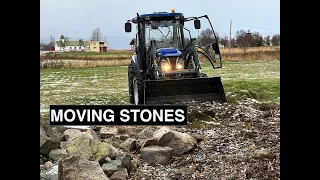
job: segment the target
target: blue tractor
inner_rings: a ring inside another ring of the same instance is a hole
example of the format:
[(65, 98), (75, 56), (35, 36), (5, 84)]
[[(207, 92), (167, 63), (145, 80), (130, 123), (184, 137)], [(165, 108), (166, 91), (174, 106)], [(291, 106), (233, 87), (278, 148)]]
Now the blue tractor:
[[(136, 38), (136, 46), (134, 54), (128, 67), (128, 81), (130, 101), (131, 104), (166, 104), (195, 101), (199, 102), (215, 101), (226, 102), (226, 98), (220, 77), (209, 77), (202, 72), (198, 56), (200, 54), (208, 60), (214, 69), (222, 67), (219, 47), (216, 38), (206, 47), (196, 47), (196, 39), (191, 37), (190, 31), (184, 27), (184, 23), (189, 21), (194, 21), (194, 29), (201, 29), (201, 18), (208, 20), (215, 38), (214, 30), (211, 23), (207, 15), (196, 17), (191, 17), (185, 18), (182, 13), (177, 13), (173, 9), (172, 12), (158, 12), (150, 14), (137, 15), (134, 19), (128, 20), (125, 24), (125, 32), (132, 32), (132, 23), (136, 24), (137, 29)], [(187, 30), (188, 34), (184, 34), (184, 30)]]

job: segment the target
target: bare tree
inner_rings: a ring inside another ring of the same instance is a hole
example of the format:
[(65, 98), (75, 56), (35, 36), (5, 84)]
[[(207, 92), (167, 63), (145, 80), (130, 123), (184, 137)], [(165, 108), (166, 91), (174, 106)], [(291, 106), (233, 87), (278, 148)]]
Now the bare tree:
[(102, 36), (103, 36), (101, 31), (100, 28), (97, 28), (92, 31), (90, 40), (93, 41), (101, 41), (102, 40)]
[(41, 49), (39, 50), (48, 51), (51, 49), (51, 45), (49, 44), (40, 43), (40, 47)]
[(229, 41), (227, 36), (225, 35), (220, 41), (221, 45), (224, 47), (226, 47)]
[(67, 46), (69, 45), (69, 38), (67, 36), (61, 35), (60, 38), (60, 43), (62, 48), (63, 46), (63, 49)]
[(54, 48), (55, 46), (55, 39), (51, 34), (50, 39), (50, 44), (49, 42), (50, 48)]
[(70, 38), (67, 36), (65, 36), (65, 44), (67, 47), (70, 43)]
[(271, 40), (272, 46), (280, 46), (280, 34), (277, 34), (273, 35), (273, 36)]
[(251, 33), (251, 38), (249, 38), (250, 42), (250, 47), (259, 47), (263, 45), (263, 39), (262, 35), (259, 34), (259, 32), (255, 32)]
[(83, 39), (79, 39), (79, 46), (84, 46), (84, 42)]
[(271, 42), (270, 36), (269, 35), (265, 37), (264, 40), (265, 44), (268, 46), (270, 46)]
[[(215, 42), (215, 37), (211, 28), (208, 28), (202, 31), (201, 32), (198, 38), (199, 38), (199, 46), (208, 46), (214, 42)], [(218, 42), (219, 42), (220, 38), (217, 32), (215, 32), (216, 37)]]
[(236, 37), (235, 37), (237, 45), (238, 45), (238, 47), (242, 49), (243, 53), (247, 53), (246, 52), (250, 46), (250, 45), (252, 41), (252, 36), (247, 32), (243, 30), (241, 30), (236, 32)]

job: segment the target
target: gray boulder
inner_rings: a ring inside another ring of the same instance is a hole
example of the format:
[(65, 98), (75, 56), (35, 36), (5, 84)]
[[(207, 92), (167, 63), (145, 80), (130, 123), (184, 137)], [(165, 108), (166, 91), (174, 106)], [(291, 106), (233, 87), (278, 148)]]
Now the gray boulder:
[(40, 175), (40, 180), (58, 180), (58, 164), (54, 164), (54, 165), (50, 167), (50, 168), (45, 171), (43, 171)]
[(49, 125), (42, 123), (40, 125), (40, 154), (46, 155), (50, 155), (49, 154), (52, 149), (55, 149), (59, 148), (60, 144), (60, 143), (63, 139), (63, 134), (57, 132), (53, 130), (52, 129)]
[(67, 130), (63, 132), (64, 136), (66, 140), (70, 140), (81, 135), (82, 133), (80, 130), (76, 129), (67, 129)]
[(146, 138), (153, 133), (156, 129), (155, 127), (147, 127), (145, 128), (141, 131), (138, 133), (138, 138), (145, 139)]
[(94, 159), (93, 153), (91, 148), (90, 143), (91, 139), (87, 136), (83, 134), (68, 141), (67, 142), (66, 149), (68, 154), (72, 156), (79, 156), (87, 160), (90, 159)]
[(149, 146), (156, 145), (165, 147), (169, 147), (173, 149), (173, 154), (176, 155), (180, 155), (191, 150), (192, 149), (197, 145), (197, 139), (194, 137), (186, 133), (182, 133), (177, 131), (175, 131), (167, 127), (163, 127), (153, 133), (151, 138), (148, 138), (144, 144), (143, 144), (142, 148)]
[(113, 137), (118, 134), (119, 134), (118, 129), (115, 127), (102, 127), (99, 132), (101, 138), (109, 138)]
[(119, 149), (120, 148), (123, 150), (128, 152), (134, 150), (135, 148), (136, 143), (136, 139), (132, 138), (129, 138), (127, 139), (119, 145)]
[(110, 180), (126, 180), (128, 177), (128, 173), (126, 168), (123, 168), (119, 171), (114, 172), (110, 178)]
[(169, 147), (151, 146), (147, 147), (146, 147), (141, 150), (141, 159), (145, 160), (146, 162), (151, 163), (167, 164), (169, 163), (173, 155), (173, 149)]
[(68, 180), (80, 180), (84, 179), (97, 180), (109, 180), (109, 179), (102, 170), (101, 166), (99, 165), (98, 161), (92, 161), (82, 158), (78, 156), (72, 156), (74, 157), (70, 157), (60, 160), (59, 163), (59, 169), (58, 167), (59, 173), (59, 179)]
[(59, 159), (68, 157), (69, 155), (66, 150), (67, 149), (55, 149), (51, 150), (49, 154), (50, 158), (51, 158), (56, 161), (60, 160)]
[(103, 164), (102, 167), (103, 172), (109, 177), (115, 172), (120, 170), (121, 166), (121, 160), (112, 160), (111, 162)]

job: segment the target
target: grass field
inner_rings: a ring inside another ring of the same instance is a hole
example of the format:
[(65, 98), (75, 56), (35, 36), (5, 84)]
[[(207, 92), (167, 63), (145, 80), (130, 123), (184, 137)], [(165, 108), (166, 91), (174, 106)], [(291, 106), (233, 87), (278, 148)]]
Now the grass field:
[[(42, 117), (48, 118), (49, 105), (58, 104), (69, 104), (84, 105), (95, 104), (99, 105), (108, 104), (128, 104), (127, 66), (114, 66), (112, 67), (82, 68), (78, 69), (74, 68), (60, 69), (44, 69), (40, 71), (40, 113)], [(263, 61), (227, 62), (223, 63), (223, 68), (215, 70), (211, 68), (209, 63), (202, 63), (203, 72), (211, 76), (221, 76), (224, 86), (228, 101), (231, 103), (236, 103), (240, 100), (247, 98), (252, 98), (269, 103), (278, 103), (280, 95), (280, 61)]]

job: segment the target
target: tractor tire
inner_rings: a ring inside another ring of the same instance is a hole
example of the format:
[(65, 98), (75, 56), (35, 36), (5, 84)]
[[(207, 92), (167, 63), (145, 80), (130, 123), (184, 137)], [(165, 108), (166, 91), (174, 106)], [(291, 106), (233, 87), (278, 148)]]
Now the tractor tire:
[(139, 76), (135, 76), (133, 80), (133, 90), (134, 100), (134, 104), (137, 105), (144, 104), (144, 84), (143, 79)]
[(128, 67), (128, 80), (129, 96), (129, 100), (130, 104), (134, 104), (134, 100), (133, 87), (133, 80), (135, 76), (135, 74), (132, 64), (129, 64)]

